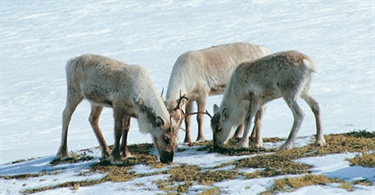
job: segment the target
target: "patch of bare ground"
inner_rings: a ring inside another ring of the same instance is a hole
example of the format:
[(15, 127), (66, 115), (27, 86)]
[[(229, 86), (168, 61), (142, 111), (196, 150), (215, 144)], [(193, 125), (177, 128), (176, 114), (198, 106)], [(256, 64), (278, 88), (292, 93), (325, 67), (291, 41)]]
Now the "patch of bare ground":
[[(97, 180), (75, 181), (67, 182), (53, 186), (24, 190), (24, 194), (39, 192), (59, 188), (68, 187), (73, 190), (77, 190), (80, 187), (94, 185), (105, 182), (124, 182), (137, 178), (154, 175), (165, 174), (169, 175), (168, 179), (152, 181), (158, 186), (158, 188), (168, 194), (179, 194), (188, 192), (190, 187), (197, 184), (209, 186), (220, 181), (242, 178), (247, 179), (285, 175), (304, 175), (275, 180), (275, 184), (263, 194), (272, 194), (285, 191), (292, 191), (301, 187), (309, 185), (326, 185), (330, 183), (339, 183), (340, 187), (349, 191), (356, 185), (373, 185), (373, 183), (365, 180), (349, 183), (319, 175), (311, 174), (309, 170), (312, 166), (305, 164), (294, 162), (296, 159), (348, 152), (357, 152), (363, 155), (348, 160), (353, 165), (368, 167), (374, 167), (375, 157), (375, 132), (370, 132), (363, 130), (340, 134), (324, 135), (328, 145), (324, 147), (318, 147), (311, 144), (301, 147), (296, 147), (290, 150), (279, 151), (276, 149), (253, 148), (243, 149), (236, 149), (235, 146), (239, 141), (238, 139), (231, 139), (225, 148), (215, 151), (212, 148), (212, 141), (193, 142), (190, 146), (201, 146), (193, 150), (198, 150), (219, 153), (222, 155), (235, 156), (240, 156), (249, 155), (248, 157), (230, 162), (224, 163), (215, 167), (204, 169), (198, 166), (183, 164), (164, 164), (159, 161), (157, 157), (150, 153), (153, 148), (153, 144), (138, 144), (129, 146), (129, 150), (134, 157), (123, 159), (119, 165), (113, 165), (104, 160), (92, 164), (89, 171), (91, 173), (102, 173), (107, 175), (101, 179)], [(51, 161), (51, 166), (63, 163), (74, 163), (82, 161), (89, 161), (93, 158), (87, 154), (91, 152), (88, 150), (72, 155), (72, 159), (60, 162), (56, 161)], [(138, 174), (132, 171), (132, 166), (141, 164), (157, 168), (161, 168), (166, 167), (165, 171), (155, 172), (148, 174)], [(39, 177), (46, 174), (59, 174), (59, 170), (53, 172), (43, 172), (36, 174), (24, 174), (9, 176), (0, 176), (0, 178), (7, 179), (26, 179), (32, 177)], [(210, 188), (205, 190), (201, 194), (207, 195), (220, 194), (220, 188)], [(251, 173), (240, 172), (237, 170), (243, 168), (259, 168), (259, 170)], [(282, 142), (285, 140), (278, 138), (265, 138), (263, 142)], [(229, 170), (216, 170), (218, 167), (232, 166), (233, 168)], [(192, 149), (188, 148), (184, 148), (176, 152), (180, 152)]]

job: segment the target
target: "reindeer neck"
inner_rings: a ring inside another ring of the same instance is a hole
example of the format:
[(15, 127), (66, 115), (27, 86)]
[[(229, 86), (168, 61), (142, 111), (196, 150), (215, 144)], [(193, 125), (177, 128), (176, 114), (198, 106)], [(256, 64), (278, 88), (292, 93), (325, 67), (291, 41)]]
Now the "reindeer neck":
[(189, 91), (188, 92), (187, 87), (184, 79), (176, 78), (178, 79), (172, 78), (171, 79), (169, 82), (169, 83), (166, 95), (166, 101), (169, 102), (173, 102), (173, 104), (177, 104), (175, 106), (178, 104), (175, 102), (181, 98), (179, 97), (184, 95), (184, 94), (188, 95)]
[(230, 121), (232, 121), (237, 125), (239, 125), (243, 119), (245, 115), (248, 110), (248, 105), (249, 101), (248, 96), (244, 90), (240, 90), (236, 89), (238, 88), (237, 81), (232, 80), (231, 78), (226, 89), (223, 96), (223, 100), (220, 106), (220, 108), (221, 112), (224, 108), (228, 109), (229, 113), (229, 116), (233, 119)]
[[(136, 87), (134, 87), (134, 93), (133, 100), (138, 110), (139, 114), (138, 118), (142, 117), (151, 123), (155, 123), (156, 116), (157, 117), (161, 117), (164, 121), (168, 121), (169, 123), (169, 114), (164, 104), (162, 99), (153, 85), (151, 80), (148, 75), (143, 77), (139, 77), (136, 79), (137, 81)], [(146, 86), (145, 83), (149, 83)]]

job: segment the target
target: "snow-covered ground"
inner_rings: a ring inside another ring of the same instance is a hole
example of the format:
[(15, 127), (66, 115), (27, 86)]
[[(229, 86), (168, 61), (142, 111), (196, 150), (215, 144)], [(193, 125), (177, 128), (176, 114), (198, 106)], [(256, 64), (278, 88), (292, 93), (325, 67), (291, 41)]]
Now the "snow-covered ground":
[[(66, 95), (65, 70), (65, 62), (72, 57), (85, 53), (97, 53), (132, 64), (139, 64), (147, 68), (157, 89), (167, 88), (171, 70), (177, 57), (185, 51), (204, 48), (215, 45), (233, 42), (248, 42), (267, 46), (273, 52), (288, 50), (298, 50), (310, 56), (317, 62), (319, 69), (313, 80), (312, 89), (315, 97), (321, 105), (323, 125), (325, 134), (346, 132), (356, 129), (374, 131), (375, 106), (375, 45), (374, 0), (318, 1), (233, 1), (225, 0), (215, 1), (195, 0), (191, 1), (165, 0), (156, 2), (146, 0), (128, 1), (113, 0), (105, 1), (23, 1), (1, 0), (0, 8), (1, 48), (1, 68), (0, 167), (0, 174), (15, 174), (32, 172), (45, 169), (56, 153), (60, 144), (61, 128), (61, 113), (64, 108)], [(98, 146), (97, 142), (88, 120), (90, 105), (86, 102), (81, 102), (74, 114), (70, 125), (68, 141), (69, 149), (73, 151)], [(263, 137), (287, 137), (293, 120), (290, 110), (281, 99), (268, 104), (263, 124)], [(356, 154), (342, 154), (332, 157), (335, 161), (329, 169), (323, 162), (327, 159), (307, 159), (317, 171), (345, 178), (358, 177), (356, 167), (350, 167), (344, 159)], [(213, 185), (222, 187), (233, 185), (240, 187), (227, 189), (229, 194), (245, 193), (243, 186), (251, 184), (253, 193), (258, 193), (272, 184), (273, 179), (255, 179), (249, 180), (221, 182)], [(136, 191), (141, 189), (132, 182), (123, 183), (107, 183), (89, 187), (81, 187), (78, 192), (84, 194), (105, 192), (124, 193), (120, 189), (131, 187)], [(23, 189), (22, 182), (27, 183), (27, 187), (40, 185), (38, 181), (29, 180), (25, 181), (0, 180), (0, 194), (15, 193)], [(112, 110), (104, 109), (100, 122), (105, 138), (109, 144), (113, 144), (113, 127)], [(310, 136), (315, 133), (314, 118), (307, 105), (300, 101), (306, 115), (298, 136)], [(137, 120), (133, 120), (128, 140), (130, 144), (151, 142), (150, 135), (139, 134)], [(319, 192), (333, 194), (349, 193), (330, 186), (318, 187), (314, 186), (314, 191), (308, 187), (297, 190), (295, 194), (302, 194)], [(190, 155), (198, 158), (176, 158), (188, 163), (202, 162), (202, 166), (213, 166), (208, 162), (216, 160), (212, 156), (199, 153)], [(73, 179), (76, 169), (82, 170), (89, 165), (77, 165), (69, 168), (65, 176), (67, 180)], [(212, 105), (221, 101), (222, 96), (209, 97), (207, 107), (212, 113)], [(364, 194), (375, 193), (373, 188), (354, 189), (353, 194)], [(37, 158), (33, 161), (18, 164), (10, 168), (8, 163), (16, 160)], [(64, 194), (75, 193), (69, 189), (58, 189), (41, 194), (55, 193)], [(213, 136), (206, 117), (205, 126), (205, 135), (209, 140)], [(148, 187), (157, 189), (151, 182), (154, 178), (141, 178), (143, 183), (150, 182)], [(55, 182), (52, 176), (45, 176), (46, 181)], [(195, 139), (197, 133), (194, 129), (191, 137)], [(364, 175), (375, 169), (362, 171)], [(183, 140), (183, 131), (178, 139)], [(89, 177), (101, 177), (96, 174)], [(156, 193), (156, 191), (142, 193)]]

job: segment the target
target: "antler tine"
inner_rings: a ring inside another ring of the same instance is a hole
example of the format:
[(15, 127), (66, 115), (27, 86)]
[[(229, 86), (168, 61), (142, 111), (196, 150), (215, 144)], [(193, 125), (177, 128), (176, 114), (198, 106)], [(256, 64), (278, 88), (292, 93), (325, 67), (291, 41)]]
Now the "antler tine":
[(213, 118), (211, 114), (206, 110), (205, 113), (206, 114), (211, 118)]
[(180, 129), (186, 132), (186, 130), (184, 128), (180, 127)]
[(161, 94), (161, 98), (163, 98), (164, 88), (163, 86)]

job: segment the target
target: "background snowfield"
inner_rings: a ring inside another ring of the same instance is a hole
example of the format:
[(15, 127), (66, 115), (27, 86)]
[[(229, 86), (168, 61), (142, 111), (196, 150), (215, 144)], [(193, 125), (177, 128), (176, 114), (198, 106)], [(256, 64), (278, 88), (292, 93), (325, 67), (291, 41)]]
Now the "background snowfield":
[[(21, 1), (1, 0), (1, 41), (1, 79), (0, 156), (0, 174), (14, 174), (34, 172), (46, 169), (58, 150), (61, 137), (61, 118), (66, 96), (65, 64), (70, 58), (86, 53), (94, 53), (104, 55), (131, 64), (140, 64), (148, 70), (157, 89), (161, 92), (162, 88), (166, 90), (173, 65), (179, 55), (189, 50), (200, 49), (233, 42), (247, 42), (267, 46), (272, 53), (287, 50), (297, 50), (306, 54), (316, 61), (319, 69), (312, 82), (312, 89), (314, 96), (320, 104), (322, 112), (323, 129), (325, 134), (340, 133), (358, 130), (374, 131), (375, 106), (375, 44), (374, 1), (367, 0), (326, 1), (322, 0), (306, 1), (214, 1), (196, 0), (190, 1), (168, 0), (155, 2), (146, 0), (126, 1), (115, 0), (103, 1)], [(98, 143), (88, 121), (91, 106), (84, 101), (77, 107), (70, 124), (68, 143), (69, 150), (76, 151), (80, 149), (96, 147)], [(268, 104), (263, 123), (262, 137), (287, 137), (293, 121), (291, 112), (282, 100), (277, 100)], [(310, 136), (315, 134), (315, 121), (312, 113), (304, 101), (299, 101), (306, 115), (297, 136)], [(99, 121), (108, 145), (113, 143), (113, 126), (112, 109), (105, 108)], [(123, 189), (125, 184), (137, 188), (130, 182), (126, 184), (118, 183), (103, 184), (78, 189), (81, 194), (106, 192), (110, 193), (109, 189)], [(149, 135), (141, 134), (138, 130), (137, 121), (133, 119), (128, 140), (129, 144), (152, 142)], [(349, 179), (355, 176), (356, 169), (352, 169), (344, 159), (356, 154), (344, 154), (331, 160), (343, 159), (332, 166), (337, 169), (349, 168), (349, 172), (339, 172), (339, 177)], [(296, 194), (316, 192), (340, 194), (350, 192), (329, 186), (314, 186), (312, 190), (308, 187), (297, 190)], [(10, 181), (1, 180), (1, 194), (16, 193), (22, 189), (22, 182), (16, 186)], [(252, 180), (255, 194), (272, 185), (273, 178)], [(220, 104), (222, 95), (208, 98), (207, 108), (211, 113), (213, 104)], [(39, 162), (22, 163), (12, 167), (8, 163), (16, 160), (34, 158)], [(212, 139), (208, 116), (204, 123), (206, 139)], [(73, 177), (75, 170), (89, 165), (75, 165), (69, 169), (66, 178)], [(372, 187), (355, 190), (352, 194), (375, 193)], [(40, 193), (50, 193), (69, 194), (74, 192), (67, 188)], [(202, 164), (220, 157), (201, 154)], [(190, 158), (186, 155), (175, 159), (188, 163), (198, 162), (194, 158)], [(249, 193), (243, 188), (228, 188), (228, 193)], [(197, 137), (197, 124), (193, 119), (192, 140)], [(159, 190), (151, 182), (153, 178), (141, 178), (150, 182), (149, 188), (155, 187), (155, 193)], [(237, 186), (250, 181), (243, 180), (234, 181)], [(28, 181), (30, 186), (37, 187), (36, 181)], [(178, 140), (183, 141), (184, 134), (181, 130)], [(220, 182), (218, 186), (230, 186), (230, 183)], [(370, 172), (375, 173), (374, 168), (363, 172)], [(115, 190), (111, 193), (125, 193)], [(95, 156), (100, 157), (100, 151)], [(310, 162), (315, 164), (319, 160)], [(105, 187), (106, 191), (99, 191)]]

